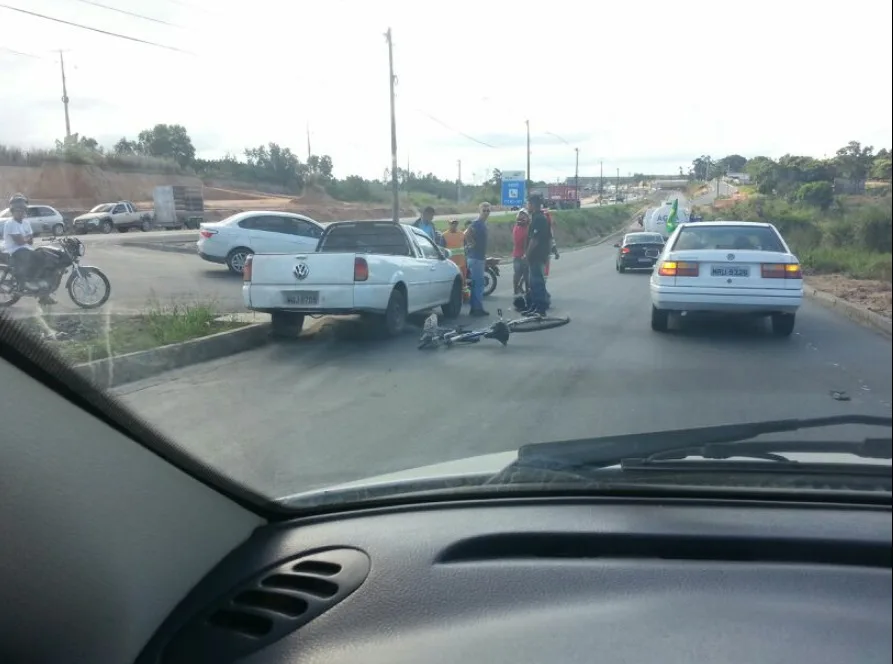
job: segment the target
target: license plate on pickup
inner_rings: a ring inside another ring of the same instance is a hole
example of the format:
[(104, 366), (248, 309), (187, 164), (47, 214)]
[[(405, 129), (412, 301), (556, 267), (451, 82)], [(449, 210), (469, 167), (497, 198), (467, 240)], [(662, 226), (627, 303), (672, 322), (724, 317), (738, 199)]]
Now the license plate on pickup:
[(714, 266), (711, 271), (711, 275), (715, 277), (749, 277), (750, 272), (748, 267), (717, 266)]
[(319, 291), (284, 291), (283, 296), (286, 304), (296, 306), (315, 306), (319, 304)]

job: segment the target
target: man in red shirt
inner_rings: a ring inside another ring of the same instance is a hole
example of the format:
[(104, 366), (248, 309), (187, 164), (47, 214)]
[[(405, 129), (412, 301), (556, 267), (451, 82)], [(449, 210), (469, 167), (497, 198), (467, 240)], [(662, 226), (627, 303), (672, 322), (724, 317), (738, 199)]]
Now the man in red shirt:
[(528, 268), (525, 255), (530, 217), (526, 210), (520, 210), (517, 215), (515, 224), (513, 228), (513, 286), (515, 295), (524, 294), (527, 284)]

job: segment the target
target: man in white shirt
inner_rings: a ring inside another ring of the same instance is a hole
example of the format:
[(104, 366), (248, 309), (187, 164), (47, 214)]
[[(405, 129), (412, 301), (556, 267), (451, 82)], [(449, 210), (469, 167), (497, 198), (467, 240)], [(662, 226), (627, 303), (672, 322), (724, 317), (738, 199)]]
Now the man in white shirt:
[[(25, 282), (32, 276), (34, 266), (33, 239), (33, 231), (30, 224), (26, 218), (28, 200), (23, 194), (17, 193), (9, 199), (9, 207), (12, 217), (6, 220), (3, 230), (3, 249), (10, 256), (9, 263), (16, 278), (18, 288), (23, 290)], [(44, 304), (52, 304), (53, 300), (45, 293), (41, 293), (40, 301)]]

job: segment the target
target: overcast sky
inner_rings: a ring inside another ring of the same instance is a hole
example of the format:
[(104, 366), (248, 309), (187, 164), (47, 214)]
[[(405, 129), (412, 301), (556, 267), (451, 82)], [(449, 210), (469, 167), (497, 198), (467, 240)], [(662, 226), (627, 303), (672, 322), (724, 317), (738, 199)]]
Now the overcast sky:
[(525, 119), (531, 120), (533, 178), (550, 179), (574, 174), (574, 147), (579, 147), (581, 175), (597, 175), (602, 160), (605, 172), (676, 172), (700, 154), (782, 155), (787, 152), (823, 156), (854, 139), (878, 148), (891, 146), (891, 21), (890, 0), (854, 0), (822, 6), (791, 0), (753, 0), (739, 3), (693, 0), (624, 3), (568, 2), (548, 3), (460, 0), (439, 3), (404, 0), (232, 0), (0, 0), (6, 5), (192, 52), (182, 53), (117, 38), (0, 8), (0, 143), (48, 147), (65, 133), (57, 49), (65, 49), (72, 130), (108, 145), (160, 122), (185, 125), (201, 157), (213, 158), (272, 140), (306, 157), (306, 128), (309, 124), (313, 153), (332, 155), (337, 175), (380, 177), (390, 161), (386, 30), (393, 27), (398, 88), (397, 114), (399, 165), (453, 179), (461, 159), (463, 180), (481, 179), (488, 169), (521, 170), (525, 165)]

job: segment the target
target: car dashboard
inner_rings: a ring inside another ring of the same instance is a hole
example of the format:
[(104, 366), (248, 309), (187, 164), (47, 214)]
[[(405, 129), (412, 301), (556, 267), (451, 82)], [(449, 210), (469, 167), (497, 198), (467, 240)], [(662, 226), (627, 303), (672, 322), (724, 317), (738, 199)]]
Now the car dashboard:
[(631, 499), (508, 499), (404, 505), (305, 518), (262, 526), (194, 588), (156, 632), (137, 664), (229, 663), (262, 664), (348, 663), (425, 664), (511, 664), (565, 662), (692, 663), (889, 662), (891, 658), (891, 516), (889, 507), (682, 500), (657, 502)]

